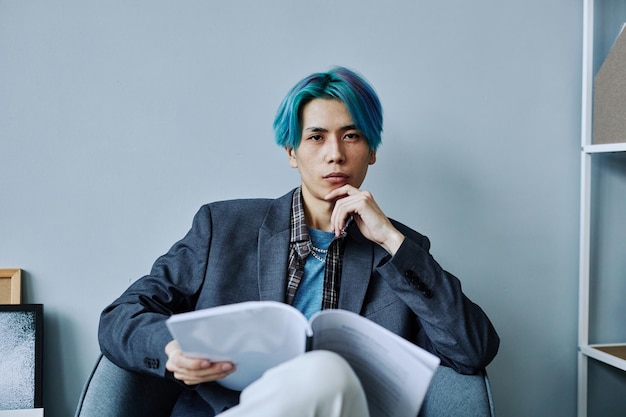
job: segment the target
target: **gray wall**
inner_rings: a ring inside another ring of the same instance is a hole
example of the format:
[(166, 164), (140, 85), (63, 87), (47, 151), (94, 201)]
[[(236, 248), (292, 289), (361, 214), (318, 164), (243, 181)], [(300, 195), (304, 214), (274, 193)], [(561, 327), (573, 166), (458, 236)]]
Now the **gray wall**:
[(242, 1), (0, 1), (0, 267), (24, 268), (24, 302), (45, 304), (45, 404), (47, 417), (71, 416), (82, 385), (98, 353), (97, 326), (99, 312), (133, 280), (148, 272), (153, 260), (185, 233), (197, 208), (204, 202), (237, 197), (279, 196), (298, 183), (297, 172), (289, 168), (284, 152), (273, 144), (271, 124), (275, 109), (286, 90), (304, 75), (339, 63), (359, 70), (376, 86), (386, 111), (384, 142), (366, 184), (388, 214), (430, 236), (435, 257), (463, 281), (465, 292), (488, 312), (502, 337), (501, 352), (489, 368), (498, 412), (502, 416), (573, 416), (575, 411), (578, 239), (579, 151), (582, 3), (568, 0), (452, 1)]

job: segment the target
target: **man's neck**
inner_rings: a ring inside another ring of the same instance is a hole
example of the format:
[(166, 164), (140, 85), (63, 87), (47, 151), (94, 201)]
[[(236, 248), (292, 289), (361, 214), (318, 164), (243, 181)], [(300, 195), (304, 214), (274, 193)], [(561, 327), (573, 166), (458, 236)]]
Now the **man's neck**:
[(308, 227), (326, 231), (331, 231), (330, 222), (331, 216), (334, 206), (334, 202), (329, 202), (316, 199), (304, 194), (302, 196), (306, 223)]

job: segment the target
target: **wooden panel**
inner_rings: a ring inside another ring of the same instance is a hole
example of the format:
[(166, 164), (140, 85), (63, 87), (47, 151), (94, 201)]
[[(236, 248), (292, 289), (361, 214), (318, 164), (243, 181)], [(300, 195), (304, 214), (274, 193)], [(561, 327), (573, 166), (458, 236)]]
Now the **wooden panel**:
[(21, 269), (0, 269), (0, 304), (21, 304)]

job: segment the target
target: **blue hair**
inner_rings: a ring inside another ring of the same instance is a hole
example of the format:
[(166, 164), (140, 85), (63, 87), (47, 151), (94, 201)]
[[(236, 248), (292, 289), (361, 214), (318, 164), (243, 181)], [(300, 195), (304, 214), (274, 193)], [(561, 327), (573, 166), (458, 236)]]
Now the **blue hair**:
[(336, 67), (324, 73), (315, 73), (298, 82), (286, 95), (279, 106), (273, 125), (276, 142), (279, 146), (290, 149), (297, 149), (300, 143), (302, 131), (301, 122), (301, 109), (309, 102), (317, 98), (328, 99), (338, 99), (345, 105), (355, 125), (365, 137), (371, 150), (376, 150), (380, 144), (383, 122), (383, 113), (380, 101), (372, 86), (360, 75), (344, 67)]

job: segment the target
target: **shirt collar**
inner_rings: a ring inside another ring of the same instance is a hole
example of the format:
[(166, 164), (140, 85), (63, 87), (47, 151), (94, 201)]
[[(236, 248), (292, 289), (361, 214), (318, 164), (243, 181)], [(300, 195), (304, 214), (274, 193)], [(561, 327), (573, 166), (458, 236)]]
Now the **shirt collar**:
[(309, 254), (311, 250), (310, 245), (310, 237), (308, 232), (308, 228), (306, 224), (305, 215), (301, 193), (301, 188), (299, 187), (294, 190), (292, 199), (291, 222), (290, 242), (294, 247), (300, 258), (306, 258)]

